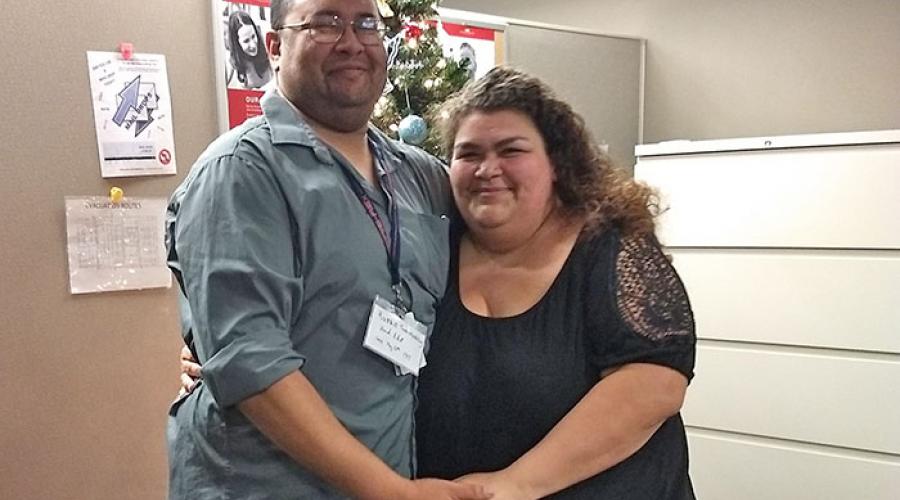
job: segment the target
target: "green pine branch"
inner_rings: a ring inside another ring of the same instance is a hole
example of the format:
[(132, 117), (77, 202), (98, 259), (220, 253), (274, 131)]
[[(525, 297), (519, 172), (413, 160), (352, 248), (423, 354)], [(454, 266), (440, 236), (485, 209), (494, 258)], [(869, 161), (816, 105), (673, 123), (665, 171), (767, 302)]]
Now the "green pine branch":
[(397, 57), (388, 72), (390, 92), (378, 102), (373, 120), (376, 126), (394, 138), (399, 138), (397, 128), (404, 117), (413, 114), (424, 118), (428, 123), (429, 137), (419, 146), (436, 156), (441, 154), (439, 143), (432, 117), (441, 103), (465, 84), (467, 80), (466, 68), (454, 60), (443, 56), (443, 50), (437, 36), (436, 22), (437, 16), (437, 2), (430, 0), (386, 0), (393, 15), (385, 18), (385, 23), (388, 27), (387, 39), (402, 33), (407, 26), (412, 26), (413, 32), (421, 28), (421, 33), (412, 43), (408, 34), (399, 36), (403, 37)]

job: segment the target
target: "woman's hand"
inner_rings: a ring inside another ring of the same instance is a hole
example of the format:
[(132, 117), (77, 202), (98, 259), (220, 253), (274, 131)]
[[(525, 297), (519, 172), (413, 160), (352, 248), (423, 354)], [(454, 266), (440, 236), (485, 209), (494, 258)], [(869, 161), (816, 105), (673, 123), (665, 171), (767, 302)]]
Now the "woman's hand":
[(201, 366), (193, 356), (190, 350), (187, 346), (183, 346), (180, 353), (181, 375), (180, 374), (181, 388), (179, 394), (180, 397), (191, 392), (201, 378)]
[(516, 481), (505, 471), (501, 471), (485, 473), (472, 473), (458, 478), (454, 481), (465, 483), (470, 483), (483, 485), (486, 492), (493, 495), (491, 500), (528, 500), (537, 499), (537, 496), (528, 491), (527, 485)]

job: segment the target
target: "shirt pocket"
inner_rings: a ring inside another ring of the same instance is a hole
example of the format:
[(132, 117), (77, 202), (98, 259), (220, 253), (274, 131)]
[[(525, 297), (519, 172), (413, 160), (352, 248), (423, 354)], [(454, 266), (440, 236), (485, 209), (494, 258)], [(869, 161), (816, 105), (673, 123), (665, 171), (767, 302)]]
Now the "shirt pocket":
[(450, 220), (445, 216), (417, 213), (400, 208), (401, 230), (401, 275), (409, 289), (412, 299), (413, 310), (419, 320), (429, 325), (433, 323), (436, 309), (443, 296), (447, 284), (449, 260), (449, 238)]

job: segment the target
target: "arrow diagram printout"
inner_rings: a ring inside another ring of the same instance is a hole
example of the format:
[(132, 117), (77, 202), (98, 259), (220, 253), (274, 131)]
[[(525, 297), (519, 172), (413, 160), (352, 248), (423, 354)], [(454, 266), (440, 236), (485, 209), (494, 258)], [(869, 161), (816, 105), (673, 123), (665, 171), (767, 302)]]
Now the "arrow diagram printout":
[(165, 59), (164, 55), (135, 53), (130, 60), (125, 60), (118, 52), (102, 52), (88, 51), (87, 55), (102, 178), (176, 174), (171, 104)]
[(165, 287), (171, 286), (171, 276), (166, 264), (166, 252), (164, 244), (165, 215), (167, 202), (162, 198), (126, 198), (115, 204), (105, 197), (65, 197), (70, 287), (72, 294)]

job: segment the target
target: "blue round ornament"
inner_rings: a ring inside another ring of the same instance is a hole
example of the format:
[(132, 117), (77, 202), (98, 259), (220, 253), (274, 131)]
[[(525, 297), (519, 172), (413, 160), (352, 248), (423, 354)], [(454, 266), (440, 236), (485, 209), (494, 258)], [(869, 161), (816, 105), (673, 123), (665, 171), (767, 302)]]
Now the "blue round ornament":
[(427, 138), (428, 129), (426, 121), (418, 115), (409, 115), (402, 119), (399, 125), (399, 137), (403, 142), (415, 145), (421, 144)]

